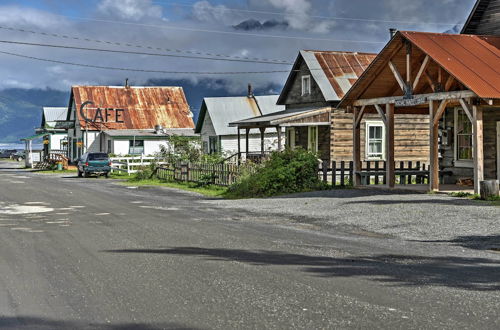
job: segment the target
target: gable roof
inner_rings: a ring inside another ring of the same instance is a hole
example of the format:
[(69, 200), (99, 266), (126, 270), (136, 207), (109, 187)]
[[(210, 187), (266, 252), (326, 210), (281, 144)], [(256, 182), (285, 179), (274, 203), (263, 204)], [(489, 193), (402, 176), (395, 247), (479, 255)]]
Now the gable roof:
[(105, 108), (117, 109), (124, 109), (123, 116), (123, 123), (114, 122), (104, 123), (89, 123), (89, 129), (152, 129), (157, 125), (161, 125), (165, 128), (194, 128), (194, 124), (189, 106), (183, 91), (182, 87), (125, 87), (103, 86), (73, 86), (71, 91), (70, 108), (74, 105), (76, 109), (76, 117), (82, 127), (85, 127), (85, 120), (80, 113), (80, 108), (83, 103), (90, 101), (94, 103), (86, 108), (89, 113), (86, 117), (91, 117), (96, 113), (96, 108), (100, 108), (104, 111)]
[(467, 20), (462, 29), (461, 33), (464, 34), (492, 34), (490, 35), (500, 34), (500, 0), (477, 0)]
[(44, 128), (55, 128), (57, 123), (57, 121), (65, 121), (67, 117), (68, 109), (67, 107), (43, 107), (42, 110), (42, 120), (41, 127)]
[(376, 56), (376, 54), (370, 53), (347, 52), (339, 51), (325, 51), (301, 50), (296, 60), (281, 94), (278, 100), (278, 104), (284, 104), (286, 96), (296, 76), (296, 74), (303, 60), (310, 71), (313, 78), (319, 87), (326, 101), (329, 102), (340, 101), (347, 92)]
[[(361, 96), (379, 73), (401, 46), (403, 40), (407, 40), (429, 57), (479, 97), (496, 99), (500, 97), (500, 36), (487, 36), (463, 35), (417, 32), (399, 31), (395, 36), (386, 46), (340, 102), (339, 107), (343, 107)], [(369, 97), (377, 97), (372, 95)]]
[(275, 105), (279, 95), (268, 95), (266, 96), (256, 96), (250, 97), (246, 96), (238, 97), (224, 97), (204, 98), (197, 123), (195, 133), (201, 133), (206, 114), (208, 112), (217, 135), (232, 135), (237, 134), (237, 129), (233, 127), (229, 127), (229, 123), (262, 115), (266, 115), (284, 110), (284, 106)]

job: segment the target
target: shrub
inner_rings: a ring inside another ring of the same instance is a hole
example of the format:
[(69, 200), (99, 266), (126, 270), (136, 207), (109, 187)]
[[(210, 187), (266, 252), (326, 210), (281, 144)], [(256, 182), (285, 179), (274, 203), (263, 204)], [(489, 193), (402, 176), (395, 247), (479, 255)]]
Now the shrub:
[(318, 176), (318, 160), (316, 154), (300, 149), (288, 150), (281, 152), (275, 152), (271, 154), (270, 158), (266, 161), (261, 166), (242, 175), (241, 179), (229, 189), (228, 196), (237, 198), (248, 197), (261, 197), (315, 190), (323, 188)]

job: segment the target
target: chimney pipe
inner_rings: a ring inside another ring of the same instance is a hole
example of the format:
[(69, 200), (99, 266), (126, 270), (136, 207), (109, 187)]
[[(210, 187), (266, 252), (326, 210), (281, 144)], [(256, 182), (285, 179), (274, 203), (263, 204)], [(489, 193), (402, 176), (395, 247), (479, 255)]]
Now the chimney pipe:
[(125, 88), (129, 88), (129, 82), (128, 84), (129, 79), (127, 77), (125, 80)]
[(248, 87), (248, 95), (246, 95), (250, 98), (254, 96), (253, 93), (253, 89), (251, 84), (249, 82)]
[(389, 29), (390, 35), (390, 39), (392, 39), (398, 31), (396, 28), (391, 28)]

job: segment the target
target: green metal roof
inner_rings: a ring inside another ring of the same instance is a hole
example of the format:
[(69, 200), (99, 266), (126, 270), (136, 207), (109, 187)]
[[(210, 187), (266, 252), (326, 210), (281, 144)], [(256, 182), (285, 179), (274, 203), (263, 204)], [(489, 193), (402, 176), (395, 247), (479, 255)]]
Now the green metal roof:
[(50, 135), (47, 133), (42, 133), (34, 135), (21, 139), (21, 141), (25, 141), (34, 140), (38, 138), (42, 137), (46, 135)]

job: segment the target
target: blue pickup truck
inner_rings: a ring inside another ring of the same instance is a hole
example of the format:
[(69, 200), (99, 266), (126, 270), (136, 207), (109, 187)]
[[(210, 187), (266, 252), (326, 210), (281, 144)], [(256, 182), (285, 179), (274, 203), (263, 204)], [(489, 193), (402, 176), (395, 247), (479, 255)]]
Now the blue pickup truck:
[(108, 155), (105, 153), (87, 153), (82, 155), (78, 162), (77, 166), (78, 170), (78, 177), (88, 177), (92, 174), (98, 175), (104, 175), (107, 179), (111, 170), (111, 162)]

